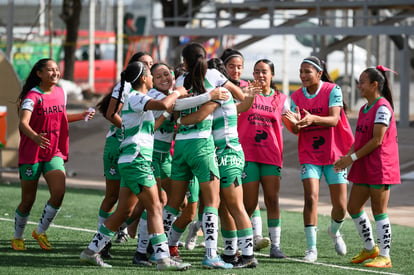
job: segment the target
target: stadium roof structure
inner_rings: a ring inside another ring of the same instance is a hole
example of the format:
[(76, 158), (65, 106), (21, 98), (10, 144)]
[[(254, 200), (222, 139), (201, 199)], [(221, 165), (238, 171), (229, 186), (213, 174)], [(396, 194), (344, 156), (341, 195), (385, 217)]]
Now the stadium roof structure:
[[(286, 1), (276, 0), (212, 1), (199, 1), (189, 0), (186, 10), (179, 6), (175, 0), (170, 18), (165, 15), (157, 18), (153, 17), (149, 31), (153, 35), (184, 36), (194, 36), (201, 42), (213, 37), (228, 35), (249, 35), (251, 36), (233, 47), (239, 49), (261, 40), (270, 35), (279, 35), (292, 34), (296, 35), (309, 34), (322, 37), (332, 35), (342, 37), (329, 44), (327, 43), (318, 50), (321, 57), (335, 50), (342, 49), (348, 44), (356, 42), (369, 36), (388, 35), (398, 49), (401, 57), (400, 70), (401, 91), (400, 104), (400, 118), (399, 125), (404, 127), (409, 126), (409, 78), (410, 66), (414, 58), (414, 50), (409, 47), (409, 37), (414, 35), (414, 0), (361, 0), (349, 1), (345, 0), (325, 1), (321, 0), (317, 1), (294, 0)], [(260, 20), (260, 25), (249, 23)], [(308, 21), (315, 23), (307, 25), (301, 24)], [(200, 7), (192, 4), (196, 2), (201, 2)]]

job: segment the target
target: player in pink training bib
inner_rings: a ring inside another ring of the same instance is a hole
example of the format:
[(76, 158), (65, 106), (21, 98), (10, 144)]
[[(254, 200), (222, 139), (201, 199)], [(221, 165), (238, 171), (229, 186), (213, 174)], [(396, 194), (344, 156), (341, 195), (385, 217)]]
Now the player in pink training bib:
[[(387, 209), (390, 193), (390, 187), (394, 184), (400, 184), (400, 174), (396, 124), (393, 109), (392, 95), (385, 72), (390, 70), (382, 66), (378, 66), (374, 68), (368, 68), (360, 75), (358, 87), (362, 96), (367, 100), (367, 104), (361, 107), (358, 118), (354, 144), (347, 154), (335, 163), (335, 169), (341, 170), (352, 164), (348, 178), (353, 184), (349, 198), (348, 211), (354, 222), (364, 247), (362, 251), (351, 259), (351, 263), (361, 263), (369, 259), (374, 260), (365, 264), (366, 267), (388, 268), (393, 266), (390, 259), (391, 233), (391, 224), (388, 217)], [(378, 245), (376, 245), (372, 230), (371, 224), (364, 210), (365, 203), (371, 198), (371, 206), (375, 221)]]
[(68, 128), (68, 122), (83, 120), (86, 118), (91, 119), (95, 112), (85, 111), (81, 113), (71, 114), (66, 113), (67, 96), (64, 90), (56, 85), (61, 76), (59, 68), (54, 60), (46, 58), (38, 61), (33, 67), (26, 81), (18, 98), (20, 140), (19, 149), (19, 171), (22, 189), (22, 197), (15, 213), (15, 232), (11, 243), (14, 250), (26, 250), (23, 235), (31, 210), (36, 198), (36, 194), (39, 178), (42, 173), (50, 190), (50, 197), (46, 204), (40, 221), (36, 229), (32, 232), (32, 236), (37, 240), (42, 249), (47, 250), (52, 249), (45, 233), (58, 213), (65, 193), (65, 180), (66, 176), (64, 165), (68, 158), (69, 143)]
[(347, 191), (346, 171), (336, 172), (333, 166), (334, 162), (342, 155), (348, 151), (354, 140), (351, 128), (345, 114), (341, 88), (330, 80), (325, 65), (319, 58), (312, 56), (304, 59), (301, 64), (300, 71), (300, 77), (303, 86), (292, 94), (291, 109), (284, 117), (292, 123), (293, 132), (298, 134), (298, 151), (301, 168), (301, 179), (303, 183), (305, 202), (303, 214), (307, 247), (304, 259), (306, 261), (313, 262), (317, 260), (317, 224), (318, 220), (317, 209), (320, 181), (323, 174), (328, 184), (332, 205), (331, 222), (328, 228), (328, 233), (332, 239), (337, 254), (346, 255), (347, 249), (340, 232), (346, 213)]

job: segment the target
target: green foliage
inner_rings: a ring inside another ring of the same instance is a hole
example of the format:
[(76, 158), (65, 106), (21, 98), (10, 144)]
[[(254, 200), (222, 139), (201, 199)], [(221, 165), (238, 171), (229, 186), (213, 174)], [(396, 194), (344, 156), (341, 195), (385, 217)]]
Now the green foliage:
[[(47, 233), (53, 248), (52, 252), (43, 251), (31, 236), (31, 232), (36, 226), (49, 195), (47, 187), (39, 185), (37, 199), (31, 213), (25, 233), (27, 251), (14, 251), (10, 244), (14, 228), (14, 212), (20, 200), (20, 184), (0, 185), (1, 202), (0, 209), (0, 233), (2, 237), (0, 241), (0, 274), (77, 274), (123, 274), (134, 272), (141, 274), (159, 274), (154, 267), (148, 268), (135, 267), (132, 263), (132, 259), (136, 246), (136, 239), (130, 239), (127, 243), (121, 244), (114, 243), (112, 247), (113, 258), (107, 262), (113, 265), (112, 270), (83, 265), (79, 261), (79, 254), (90, 242), (96, 229), (98, 209), (104, 195), (103, 191), (79, 189), (68, 189), (60, 212), (54, 222), (58, 227), (52, 226)], [(385, 270), (371, 269), (349, 263), (350, 258), (361, 250), (362, 246), (351, 219), (347, 219), (341, 231), (348, 246), (348, 254), (344, 257), (336, 255), (332, 241), (326, 232), (330, 219), (326, 216), (319, 216), (318, 249), (318, 262), (314, 264), (305, 263), (301, 261), (306, 248), (302, 217), (302, 213), (282, 212), (282, 231), (281, 246), (288, 258), (283, 260), (269, 258), (269, 247), (256, 255), (260, 264), (256, 269), (232, 270), (204, 270), (201, 266), (201, 262), (204, 252), (203, 248), (197, 248), (192, 251), (180, 249), (182, 258), (193, 265), (187, 274), (251, 274), (364, 274), (371, 272), (390, 272), (394, 274), (414, 274), (414, 269), (411, 264), (414, 245), (414, 228), (392, 225), (393, 239), (391, 254), (393, 263), (393, 268)], [(266, 221), (266, 213), (262, 211), (264, 232), (267, 232)], [(221, 238), (218, 246), (222, 246)]]

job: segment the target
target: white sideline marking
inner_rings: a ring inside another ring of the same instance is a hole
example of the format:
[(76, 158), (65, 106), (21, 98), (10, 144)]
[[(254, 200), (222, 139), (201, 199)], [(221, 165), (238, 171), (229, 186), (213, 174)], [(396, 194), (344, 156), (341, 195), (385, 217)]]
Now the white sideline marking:
[[(52, 223), (50, 226), (51, 227), (64, 229), (76, 231), (88, 232), (92, 233), (96, 233), (96, 230), (85, 229), (83, 228), (70, 227), (66, 226), (56, 225)], [(0, 220), (5, 221), (15, 222), (14, 221), (14, 219), (12, 219), (0, 218)], [(37, 222), (32, 222), (28, 221), (28, 224), (32, 224), (36, 225), (39, 223)]]
[[(347, 270), (358, 271), (362, 271), (362, 272), (379, 274), (396, 275), (402, 275), (404, 274), (385, 272), (376, 270), (368, 269), (356, 268), (338, 265), (331, 264), (318, 262), (313, 262), (313, 263), (305, 261), (301, 259), (295, 258), (288, 257), (284, 258), (287, 259), (291, 261), (304, 263), (309, 264), (319, 265), (329, 267), (337, 268)], [(267, 257), (270, 257), (266, 254), (255, 252), (256, 255), (258, 255)]]
[[(404, 274), (386, 272), (368, 269), (355, 268), (351, 267), (337, 265), (318, 262), (313, 262), (313, 263), (305, 261), (301, 259), (286, 257), (285, 259), (296, 262), (299, 262), (309, 264), (319, 265), (329, 267), (355, 271), (360, 271), (368, 273), (380, 274), (393, 275), (402, 275)], [(52, 227), (70, 230), (86, 232), (94, 233), (97, 231), (88, 229), (72, 227), (71, 227), (52, 224), (49, 226)], [(0, 218), (1, 221), (5, 221), (14, 222), (14, 219), (12, 219)], [(259, 252), (255, 252), (256, 255), (264, 256), (265, 257), (270, 257), (266, 254), (260, 253)], [(30, 222), (29, 220), (28, 224), (39, 224), (36, 222)]]

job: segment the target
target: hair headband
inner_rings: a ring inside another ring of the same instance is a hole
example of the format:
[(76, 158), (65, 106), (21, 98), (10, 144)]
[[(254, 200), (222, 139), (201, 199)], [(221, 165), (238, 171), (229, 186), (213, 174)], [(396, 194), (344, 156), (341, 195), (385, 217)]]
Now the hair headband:
[(242, 55), (235, 53), (236, 54), (232, 54), (227, 57), (223, 62), (225, 64), (232, 58), (236, 57), (240, 57), (244, 62), (243, 56), (242, 58)]
[(144, 65), (140, 62), (136, 62), (138, 63), (139, 70), (137, 75), (134, 80), (133, 80), (129, 83), (134, 83), (141, 75), (142, 74)]
[(318, 65), (314, 62), (310, 60), (306, 59), (305, 59), (301, 62), (303, 63), (307, 63), (311, 64), (315, 67), (316, 67), (318, 71), (323, 71), (323, 69)]

